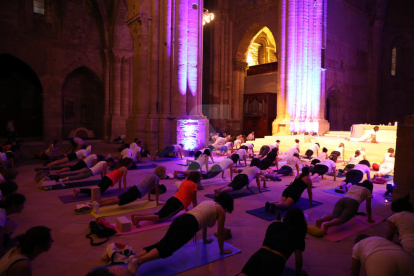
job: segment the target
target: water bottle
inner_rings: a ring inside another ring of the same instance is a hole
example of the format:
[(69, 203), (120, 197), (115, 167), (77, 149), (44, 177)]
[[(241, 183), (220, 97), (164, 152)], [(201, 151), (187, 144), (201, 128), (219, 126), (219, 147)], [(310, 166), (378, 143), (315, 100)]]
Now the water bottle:
[(280, 222), (281, 220), (281, 211), (279, 210), (277, 210), (276, 215), (276, 221)]

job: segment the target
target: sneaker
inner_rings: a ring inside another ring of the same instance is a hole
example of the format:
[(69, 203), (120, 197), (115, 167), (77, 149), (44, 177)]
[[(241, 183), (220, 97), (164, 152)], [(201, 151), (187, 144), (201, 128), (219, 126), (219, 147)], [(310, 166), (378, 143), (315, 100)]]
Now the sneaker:
[(270, 206), (272, 205), (268, 202), (266, 202), (265, 205), (265, 211), (268, 212), (270, 211)]
[(65, 186), (65, 185), (62, 179), (59, 179), (60, 184), (63, 186)]
[(79, 209), (75, 209), (74, 211), (76, 215), (80, 215), (84, 214), (89, 213), (92, 211), (92, 207), (82, 207)]
[(99, 214), (99, 210), (100, 206), (98, 202), (94, 201), (93, 204), (92, 212), (96, 213), (94, 214)]

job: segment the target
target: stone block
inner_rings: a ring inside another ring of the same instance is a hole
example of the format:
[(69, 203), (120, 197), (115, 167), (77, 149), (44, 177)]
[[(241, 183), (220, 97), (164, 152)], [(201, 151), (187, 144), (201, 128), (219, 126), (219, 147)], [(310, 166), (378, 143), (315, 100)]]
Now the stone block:
[(99, 202), (101, 197), (100, 198), (101, 194), (100, 189), (99, 187), (94, 187), (92, 188), (91, 189), (91, 198), (92, 202), (94, 201)]
[(124, 216), (122, 217), (117, 217), (116, 220), (116, 227), (119, 231), (123, 232), (127, 232), (131, 231), (131, 221), (129, 220)]

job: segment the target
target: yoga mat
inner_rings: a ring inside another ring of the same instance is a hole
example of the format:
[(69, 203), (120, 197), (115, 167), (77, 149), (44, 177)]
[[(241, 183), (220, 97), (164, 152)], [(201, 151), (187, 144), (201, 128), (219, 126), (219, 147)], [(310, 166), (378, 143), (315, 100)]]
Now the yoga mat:
[(135, 170), (146, 169), (155, 168), (159, 165), (153, 164), (149, 164), (151, 165), (147, 165), (137, 166), (137, 167), (132, 169), (132, 168), (127, 169), (129, 170)]
[(231, 182), (230, 179), (231, 178), (225, 178), (223, 179), (220, 175), (215, 178), (208, 179), (202, 180), (200, 182), (202, 186), (205, 186), (217, 184), (229, 184)]
[[(213, 236), (212, 237), (208, 237), (214, 241), (206, 245), (200, 240), (188, 243), (177, 251), (171, 256), (165, 259), (158, 259), (141, 265), (137, 272), (141, 276), (168, 276), (178, 274), (203, 265), (234, 255), (241, 252), (241, 250), (234, 247), (226, 242), (224, 242), (224, 249), (229, 249), (233, 251), (231, 254), (221, 254), (218, 245), (217, 238)], [(127, 264), (121, 264), (127, 268)]]
[[(52, 170), (59, 170), (67, 167), (71, 167), (69, 166), (64, 167), (62, 166), (54, 166), (53, 165)], [(49, 170), (49, 169), (47, 166), (43, 168), (34, 168), (35, 171), (38, 171)]]
[[(91, 197), (87, 195), (83, 194), (78, 194), (77, 197), (73, 197), (73, 195), (71, 194), (69, 195), (59, 196), (59, 198), (64, 204), (76, 202), (91, 200)], [(118, 196), (125, 192), (124, 190), (116, 189), (110, 189), (106, 191), (105, 192), (105, 193), (101, 195), (101, 198), (106, 198), (116, 196)]]
[[(241, 188), (243, 189), (233, 192), (228, 193), (235, 199), (243, 197), (252, 195), (259, 194), (257, 187), (251, 187), (251, 189)], [(214, 199), (216, 198), (214, 194), (206, 194), (203, 196)], [(264, 192), (269, 192), (271, 191), (266, 188), (265, 189), (261, 188), (261, 191)]]
[[(257, 217), (265, 220), (270, 221), (276, 220), (276, 212), (274, 213), (267, 212), (265, 211), (265, 207), (261, 207), (256, 209), (246, 211), (247, 213)], [(297, 207), (303, 210), (305, 210), (313, 208), (321, 205), (324, 203), (313, 200), (313, 205), (309, 205), (309, 199), (304, 198), (300, 198), (300, 200), (295, 204), (290, 207)], [(281, 210), (281, 216), (284, 217), (289, 209), (284, 209), (286, 210)]]
[(153, 162), (162, 162), (171, 161), (184, 160), (184, 156), (183, 159), (179, 158), (170, 158), (156, 159), (158, 160)]
[(178, 164), (178, 165), (187, 167), (188, 166), (190, 165), (184, 164)]
[(324, 192), (336, 195), (342, 196), (346, 195), (344, 194), (335, 192), (335, 188), (336, 189), (338, 188), (337, 187), (330, 189), (324, 190)]
[(376, 222), (372, 223), (367, 223), (367, 216), (356, 216), (349, 221), (342, 225), (334, 227), (329, 228), (328, 233), (324, 238), (331, 241), (339, 241), (344, 239), (355, 234), (373, 226), (380, 223), (385, 220), (385, 218), (373, 215), (372, 214), (372, 219)]
[[(157, 207), (156, 202), (154, 201), (143, 200), (141, 201), (137, 201), (123, 206), (113, 205), (114, 206), (101, 207), (99, 210), (99, 214), (96, 214), (91, 212), (90, 214), (96, 218), (102, 217), (106, 217), (116, 215), (147, 209)], [(163, 206), (158, 206), (158, 207), (162, 207)]]
[(140, 224), (141, 227), (137, 228), (136, 226), (132, 224), (131, 227), (131, 231), (126, 232), (122, 232), (116, 227), (116, 223), (112, 223), (111, 225), (114, 226), (117, 232), (116, 236), (121, 235), (125, 235), (144, 231), (165, 226), (169, 226), (175, 218), (185, 213), (185, 211), (180, 211), (179, 213), (172, 217), (166, 220), (156, 223), (157, 222), (145, 221), (141, 221)]
[[(337, 178), (343, 178), (347, 176), (345, 175), (341, 175), (343, 174), (339, 172), (337, 175)], [(334, 177), (332, 176), (334, 176), (333, 172), (325, 175), (330, 176)]]
[(54, 186), (52, 186), (52, 190), (58, 190), (76, 188), (90, 186), (94, 186), (98, 185), (101, 181), (101, 179), (95, 179), (97, 180), (81, 181), (79, 182), (65, 183), (65, 186), (58, 184)]

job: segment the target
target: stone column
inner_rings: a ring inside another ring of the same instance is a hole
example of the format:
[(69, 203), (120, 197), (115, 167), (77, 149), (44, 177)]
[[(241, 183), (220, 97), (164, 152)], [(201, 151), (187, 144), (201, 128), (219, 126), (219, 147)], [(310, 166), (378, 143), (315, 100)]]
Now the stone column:
[(133, 61), (133, 85), (132, 102), (133, 100), (132, 112), (127, 121), (127, 140), (130, 141), (137, 137), (144, 140), (146, 130), (145, 129), (145, 120), (147, 117), (149, 110), (149, 72), (148, 67), (150, 63), (150, 42), (151, 22), (152, 18), (150, 14), (138, 13), (125, 22), (129, 25), (134, 46)]
[(174, 55), (173, 63), (172, 86), (173, 104), (172, 108), (173, 114), (177, 118), (183, 118), (187, 117), (187, 112), (186, 103), (187, 99), (188, 63), (188, 58), (187, 54), (188, 48), (188, 0), (176, 0), (175, 3), (175, 21), (174, 19), (175, 26), (173, 26), (174, 30), (173, 56)]
[(127, 56), (122, 58), (121, 73), (121, 109), (120, 107), (121, 116), (126, 119), (129, 115), (129, 111), (130, 93), (129, 88), (130, 88), (129, 84), (130, 78), (130, 65), (132, 58), (133, 57)]
[(186, 110), (188, 115), (195, 118), (198, 117), (197, 102), (198, 94), (202, 92), (199, 89), (198, 81), (200, 80), (198, 72), (199, 68), (198, 64), (199, 60), (199, 20), (198, 22), (199, 15), (198, 11), (200, 7), (196, 4), (197, 9), (193, 9), (193, 2), (189, 0), (188, 5), (188, 31), (187, 58), (188, 62), (187, 73), (187, 85), (188, 83), (186, 102)]
[(110, 89), (111, 91), (110, 84), (110, 56), (109, 51), (105, 49), (102, 54), (103, 55), (104, 73), (104, 83), (105, 99), (105, 103), (104, 124), (104, 129), (103, 134), (104, 132), (104, 137), (103, 137), (105, 141), (109, 141), (111, 137), (110, 132)]
[(111, 140), (125, 134), (126, 133), (122, 133), (121, 120), (121, 77), (121, 66), (122, 56), (116, 52), (112, 52), (111, 59), (111, 91), (110, 95), (111, 123), (111, 130), (110, 132)]

